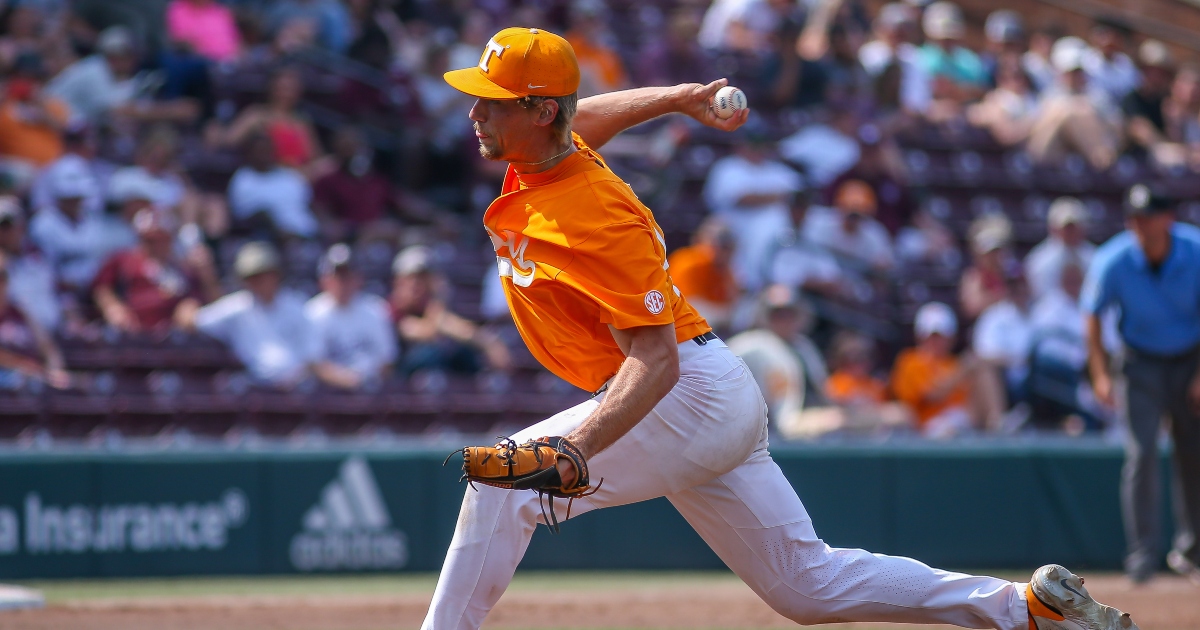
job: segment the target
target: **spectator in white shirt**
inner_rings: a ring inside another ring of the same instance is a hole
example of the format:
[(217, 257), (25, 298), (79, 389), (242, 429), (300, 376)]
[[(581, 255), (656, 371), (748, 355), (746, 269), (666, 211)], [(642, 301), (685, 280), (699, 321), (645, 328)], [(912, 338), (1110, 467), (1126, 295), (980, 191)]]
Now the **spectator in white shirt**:
[(1030, 311), (1030, 322), (1035, 336), (1056, 335), (1077, 340), (1082, 357), (1086, 357), (1084, 314), (1079, 304), (1079, 296), (1085, 272), (1082, 266), (1073, 261), (1067, 261), (1060, 269), (1059, 282), (1053, 287), (1036, 299)]
[(1088, 48), (1085, 42), (1075, 37), (1064, 37), (1054, 44), (1051, 53), (1051, 60), (1058, 75), (1056, 86), (1045, 92), (1029, 134), (1027, 149), (1031, 157), (1038, 163), (1060, 162), (1071, 152), (1081, 154), (1095, 170), (1102, 171), (1110, 167), (1116, 160), (1123, 138), (1123, 121), (1121, 111), (1110, 93), (1091, 81), (1085, 72), (1083, 64)]
[(226, 296), (202, 308), (196, 313), (194, 325), (198, 330), (227, 344), (254, 380), (261, 384), (282, 389), (291, 389), (308, 379), (320, 355), (319, 340), (305, 314), (305, 300), (301, 294), (281, 287), (280, 256), (273, 246), (264, 242), (249, 242), (240, 249), (235, 260), (234, 269), (246, 288)]
[(1071, 197), (1060, 197), (1052, 203), (1047, 216), (1049, 236), (1030, 251), (1024, 262), (1025, 273), (1032, 295), (1035, 300), (1054, 290), (1061, 288), (1060, 280), (1065, 266), (1069, 263), (1076, 264), (1086, 270), (1097, 247), (1086, 240), (1087, 209), (1079, 200)]
[(732, 265), (736, 279), (745, 290), (753, 291), (763, 286), (771, 245), (789, 226), (789, 207), (794, 195), (805, 187), (801, 175), (781, 162), (771, 158), (769, 139), (763, 129), (754, 128), (746, 130), (734, 154), (718, 160), (709, 171), (703, 194), (708, 205), (732, 229), (736, 242), (735, 253)]
[[(833, 296), (839, 295), (842, 290), (843, 272), (835, 257), (824, 248), (805, 239), (804, 228), (808, 213), (813, 209), (809, 195), (803, 192), (798, 194), (792, 205), (790, 229), (779, 237), (775, 250), (771, 256), (770, 275), (771, 284), (781, 285), (805, 292)], [(816, 212), (828, 210), (823, 208)]]
[(706, 11), (697, 38), (701, 46), (709, 50), (765, 53), (770, 48), (772, 37), (778, 29), (782, 18), (794, 3), (784, 0), (715, 0)]
[(299, 171), (279, 164), (273, 140), (265, 134), (256, 134), (247, 139), (245, 146), (247, 164), (236, 171), (230, 182), (228, 190), (229, 206), (236, 227), (260, 236), (269, 234), (273, 236), (309, 238), (316, 236), (318, 224), (311, 208), (312, 191), (309, 183)]
[(130, 180), (136, 180), (141, 190), (150, 196), (144, 197), (161, 209), (169, 211), (182, 224), (198, 224), (209, 235), (223, 234), (227, 230), (228, 214), (222, 194), (199, 191), (187, 178), (186, 170), (178, 161), (180, 141), (178, 133), (171, 126), (157, 125), (148, 129), (139, 141), (134, 156), (134, 165), (122, 168), (114, 172), (109, 180), (109, 197), (120, 203), (118, 188)]
[[(1083, 418), (1093, 420), (1111, 418), (1111, 411), (1096, 400), (1089, 383), (1081, 377), (1085, 370), (1088, 353), (1085, 331), (1085, 314), (1080, 304), (1080, 293), (1086, 271), (1073, 261), (1062, 266), (1060, 286), (1050, 290), (1033, 304), (1029, 316), (1033, 346), (1030, 352), (1032, 363), (1031, 385), (1029, 392), (1036, 417), (1040, 398), (1048, 398), (1074, 411), (1083, 413)], [(1113, 312), (1101, 320), (1104, 346), (1111, 352), (1119, 351), (1121, 343), (1117, 328), (1117, 314)]]
[[(1060, 361), (1082, 371), (1085, 366), (1087, 355), (1085, 323), (1086, 318), (1080, 304), (1080, 293), (1086, 271), (1084, 267), (1069, 261), (1062, 269), (1060, 286), (1053, 289), (1035, 301), (1030, 311), (1030, 323), (1035, 343), (1043, 339), (1054, 338), (1055, 342), (1049, 349)], [(1110, 352), (1118, 352), (1122, 344), (1117, 328), (1118, 313), (1112, 312), (1102, 319), (1102, 333), (1104, 345)]]
[(875, 39), (864, 44), (858, 50), (858, 60), (873, 80), (876, 104), (885, 109), (899, 108), (912, 112), (926, 112), (932, 98), (931, 83), (917, 61), (917, 47), (913, 44), (917, 34), (917, 15), (914, 6), (900, 2), (892, 2), (882, 6), (874, 22)]
[(15, 197), (0, 197), (0, 251), (7, 260), (9, 297), (23, 312), (37, 323), (41, 329), (52, 333), (57, 330), (62, 319), (62, 309), (56, 291), (54, 270), (44, 256), (25, 238), (26, 228), (23, 211)]
[(847, 180), (839, 186), (834, 196), (834, 209), (819, 207), (811, 208), (806, 218), (804, 232), (806, 240), (873, 269), (885, 270), (893, 267), (894, 259), (891, 238), (887, 231), (874, 217), (877, 207), (875, 195), (870, 186), (861, 180)]
[(342, 389), (353, 390), (377, 384), (397, 358), (397, 345), (386, 301), (377, 296), (361, 292), (362, 278), (354, 268), (350, 246), (338, 244), (330, 248), (319, 264), (319, 273), (322, 292), (308, 301), (304, 309), (318, 341), (319, 350), (314, 368), (315, 374), (323, 383)]
[(1023, 279), (1018, 276), (1008, 282), (1008, 297), (992, 305), (982, 312), (974, 327), (972, 348), (976, 356), (992, 368), (997, 376), (1002, 376), (1010, 404), (1015, 401), (1028, 373), (1028, 360), (1033, 340), (1033, 329), (1031, 321), (1029, 291)]
[(806, 184), (813, 189), (823, 189), (830, 185), (839, 177), (859, 164), (862, 154), (862, 149), (858, 136), (860, 128), (858, 117), (850, 107), (832, 111), (828, 122), (820, 122), (808, 125), (791, 135), (779, 141), (778, 150), (783, 159), (802, 168)]
[(819, 350), (807, 335), (814, 322), (812, 309), (796, 290), (780, 285), (773, 285), (762, 291), (759, 327), (737, 334), (729, 340), (729, 349), (744, 360), (759, 385), (768, 409), (768, 417), (774, 429), (785, 429), (794, 424), (804, 407), (818, 406), (824, 403), (828, 368)]
[(913, 54), (912, 35), (916, 27), (916, 15), (912, 7), (901, 2), (892, 2), (882, 6), (873, 23), (873, 27), (875, 38), (863, 44), (858, 51), (859, 60), (864, 69), (873, 77), (879, 77), (897, 58)]
[(55, 204), (39, 208), (30, 222), (30, 236), (50, 261), (60, 282), (73, 290), (86, 290), (102, 264), (112, 252), (132, 246), (137, 241), (136, 236), (123, 217), (86, 213), (83, 208), (85, 200), (94, 190), (96, 185), (90, 173), (78, 164), (63, 164), (55, 173), (51, 186), (56, 199)]
[(1107, 92), (1114, 101), (1118, 102), (1139, 85), (1140, 73), (1132, 60), (1123, 50), (1129, 42), (1130, 31), (1127, 25), (1114, 20), (1101, 18), (1095, 21), (1088, 36), (1093, 47), (1086, 50), (1083, 59), (1083, 67), (1092, 83)]
[(67, 128), (63, 135), (64, 154), (41, 170), (34, 179), (29, 194), (29, 209), (35, 210), (43, 206), (55, 204), (55, 197), (52, 187), (56, 172), (61, 168), (86, 170), (97, 184), (84, 200), (84, 212), (91, 214), (101, 214), (104, 210), (108, 179), (114, 167), (109, 163), (96, 157), (96, 151), (94, 135), (84, 124), (77, 124)]
[(118, 26), (104, 30), (97, 41), (97, 54), (82, 59), (65, 68), (47, 85), (46, 92), (66, 102), (75, 117), (95, 121), (101, 118), (110, 111), (131, 101), (138, 92), (138, 84), (134, 77), (137, 69), (138, 58), (135, 52), (132, 34), (126, 28)]

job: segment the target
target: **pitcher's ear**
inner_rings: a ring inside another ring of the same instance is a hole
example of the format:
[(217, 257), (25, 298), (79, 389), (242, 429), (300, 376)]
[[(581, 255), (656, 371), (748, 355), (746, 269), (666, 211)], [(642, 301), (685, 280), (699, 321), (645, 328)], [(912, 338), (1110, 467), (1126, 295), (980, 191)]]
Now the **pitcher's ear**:
[(541, 126), (551, 125), (554, 121), (559, 110), (559, 105), (555, 100), (546, 98), (538, 109), (538, 115), (534, 123)]

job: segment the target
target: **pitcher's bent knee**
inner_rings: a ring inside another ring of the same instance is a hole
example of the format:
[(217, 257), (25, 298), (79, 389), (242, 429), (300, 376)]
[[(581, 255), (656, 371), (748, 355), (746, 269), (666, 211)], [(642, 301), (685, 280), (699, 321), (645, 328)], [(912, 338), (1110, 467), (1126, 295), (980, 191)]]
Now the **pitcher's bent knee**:
[(461, 542), (477, 538), (488, 539), (502, 523), (517, 523), (531, 528), (535, 526), (541, 514), (536, 493), (524, 490), (511, 490), (476, 484), (466, 489), (456, 528), (456, 538)]
[(780, 583), (769, 591), (759, 594), (763, 601), (779, 614), (790, 620), (802, 625), (815, 625), (836, 622), (840, 620), (832, 616), (822, 607), (820, 602), (810, 598), (796, 591), (787, 584)]

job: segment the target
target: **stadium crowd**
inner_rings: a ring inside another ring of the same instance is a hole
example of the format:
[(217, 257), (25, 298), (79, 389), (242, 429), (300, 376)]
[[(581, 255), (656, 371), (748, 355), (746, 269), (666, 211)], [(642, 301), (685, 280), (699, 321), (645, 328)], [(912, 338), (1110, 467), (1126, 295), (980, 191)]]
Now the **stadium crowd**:
[[(741, 131), (724, 135), (683, 120), (660, 119), (613, 141), (603, 152), (653, 210), (666, 231), (673, 280), (755, 372), (781, 436), (886, 431), (939, 437), (1030, 430), (1102, 431), (1113, 426), (1112, 411), (1095, 400), (1083, 375), (1086, 356), (1080, 293), (1097, 240), (1119, 230), (1121, 217), (1089, 194), (1049, 194), (1033, 180), (1042, 171), (1090, 181), (1176, 178), (1200, 169), (1200, 71), (1154, 39), (1137, 41), (1120, 21), (1098, 19), (1088, 32), (1071, 34), (1056, 24), (1029, 25), (1013, 10), (997, 10), (973, 25), (953, 2), (718, 0), (712, 2), (323, 0), (9, 0), (0, 12), (0, 271), (0, 387), (13, 393), (104, 390), (104, 380), (71, 364), (71, 348), (207, 336), (228, 346), (253, 390), (375, 392), (395, 385), (438, 388), (436, 375), (533, 373), (537, 369), (512, 328), (479, 219), (498, 189), (503, 169), (478, 157), (468, 113), (472, 101), (441, 81), (443, 71), (475, 65), (490, 34), (507, 25), (538, 25), (566, 34), (584, 70), (580, 97), (639, 85), (705, 82), (725, 75), (746, 91), (755, 113)], [(995, 196), (970, 196), (992, 168), (1026, 184), (1025, 214)], [(944, 146), (960, 149), (944, 169), (968, 184), (948, 193), (933, 188)]]

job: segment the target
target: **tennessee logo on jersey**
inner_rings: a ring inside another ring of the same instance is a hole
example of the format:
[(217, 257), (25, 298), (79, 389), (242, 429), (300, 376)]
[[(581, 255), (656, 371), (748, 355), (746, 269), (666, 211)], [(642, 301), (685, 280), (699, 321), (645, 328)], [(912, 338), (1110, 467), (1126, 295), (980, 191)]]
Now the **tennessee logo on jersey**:
[(552, 169), (541, 173), (519, 175), (510, 170), (502, 194), (484, 214), (484, 224), (497, 258), (497, 266), (515, 324), (533, 355), (553, 373), (588, 391), (594, 391), (618, 370), (624, 358), (609, 329), (674, 324), (678, 341), (684, 341), (711, 330), (705, 321), (682, 297), (669, 278), (664, 235), (650, 212), (624, 183), (576, 136), (577, 152)]
[(485, 226), (486, 230), (496, 252), (498, 269), (500, 277), (507, 277), (512, 279), (514, 284), (520, 287), (529, 287), (533, 282), (536, 270), (535, 262), (525, 260), (525, 254), (530, 242), (530, 238), (509, 230), (501, 230), (503, 236), (498, 235)]

